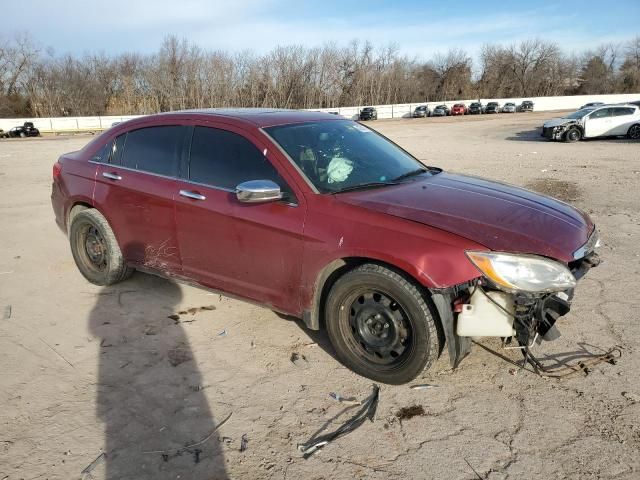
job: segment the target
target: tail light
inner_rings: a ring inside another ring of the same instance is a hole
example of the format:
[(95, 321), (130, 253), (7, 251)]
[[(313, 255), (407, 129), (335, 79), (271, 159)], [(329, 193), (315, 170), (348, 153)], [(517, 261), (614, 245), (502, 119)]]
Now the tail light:
[(53, 180), (57, 180), (60, 177), (62, 169), (62, 165), (59, 161), (55, 161), (57, 162), (53, 164), (53, 170), (52, 172)]

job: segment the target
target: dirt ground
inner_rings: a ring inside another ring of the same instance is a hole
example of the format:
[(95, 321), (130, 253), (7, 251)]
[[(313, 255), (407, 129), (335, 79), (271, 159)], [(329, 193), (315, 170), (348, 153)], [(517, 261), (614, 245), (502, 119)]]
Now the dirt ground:
[[(439, 385), (427, 390), (382, 385), (376, 418), (305, 460), (296, 447), (324, 426), (334, 428), (355, 412), (354, 407), (339, 403), (328, 394), (364, 398), (371, 391), (371, 382), (350, 372), (336, 361), (324, 335), (305, 330), (296, 320), (284, 319), (266, 309), (143, 274), (112, 288), (100, 288), (87, 283), (76, 269), (65, 237), (55, 226), (49, 201), (51, 166), (59, 154), (79, 148), (90, 139), (85, 136), (0, 141), (0, 480), (35, 479), (220, 479), (224, 478), (353, 479), (635, 479), (640, 478), (640, 324), (638, 317), (640, 282), (640, 144), (622, 139), (586, 141), (575, 144), (549, 143), (539, 138), (536, 128), (553, 114), (541, 113), (474, 117), (378, 121), (371, 124), (430, 165), (483, 176), (535, 189), (571, 202), (590, 213), (601, 232), (603, 264), (590, 272), (578, 286), (572, 312), (558, 323), (563, 337), (536, 349), (546, 361), (580, 360), (618, 344), (623, 350), (622, 359), (561, 380), (544, 379), (501, 360), (476, 346), (457, 371), (450, 371), (446, 356), (415, 382)], [(496, 350), (501, 345), (495, 340), (481, 342)], [(506, 350), (506, 356), (516, 361), (520, 354)]]

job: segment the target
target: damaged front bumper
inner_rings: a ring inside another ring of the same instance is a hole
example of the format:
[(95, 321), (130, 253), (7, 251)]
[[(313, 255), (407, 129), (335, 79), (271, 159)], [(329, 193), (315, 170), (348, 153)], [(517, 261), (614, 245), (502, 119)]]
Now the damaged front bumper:
[[(483, 276), (475, 281), (432, 292), (432, 298), (440, 317), (446, 341), (451, 367), (455, 369), (470, 352), (473, 336), (490, 336), (506, 338), (515, 338), (520, 346), (515, 348), (530, 348), (539, 339), (550, 341), (558, 337), (559, 333), (555, 325), (559, 318), (570, 312), (573, 289), (560, 292), (535, 294), (509, 293), (497, 289)], [(589, 270), (600, 263), (599, 256), (593, 251), (594, 241), (586, 255), (569, 263), (569, 269), (577, 280), (581, 279)]]

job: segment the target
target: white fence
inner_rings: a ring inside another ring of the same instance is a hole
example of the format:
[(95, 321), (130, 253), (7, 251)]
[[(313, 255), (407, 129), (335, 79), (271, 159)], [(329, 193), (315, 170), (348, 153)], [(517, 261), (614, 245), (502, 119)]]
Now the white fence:
[[(132, 114), (131, 116), (75, 117), (0, 119), (0, 129), (7, 131), (13, 127), (21, 125), (25, 122), (30, 121), (43, 133), (61, 133), (98, 132), (109, 128), (115, 123), (138, 117)], [(598, 101), (606, 103), (619, 103), (640, 100), (640, 93), (636, 94), (592, 95), (549, 97), (508, 98), (486, 99), (479, 99), (484, 104), (490, 101), (496, 101), (501, 105), (507, 102), (513, 102), (518, 105), (524, 100), (531, 100), (535, 103), (534, 111), (573, 110), (588, 102)], [(478, 99), (469, 99), (467, 100), (458, 100), (387, 105), (366, 105), (376, 107), (378, 114), (378, 118), (408, 118), (416, 107), (420, 105), (428, 105), (431, 109), (437, 105), (444, 104), (451, 106), (457, 103), (464, 103), (468, 105)], [(334, 112), (346, 118), (357, 119), (362, 106), (336, 108), (310, 109), (319, 111)]]

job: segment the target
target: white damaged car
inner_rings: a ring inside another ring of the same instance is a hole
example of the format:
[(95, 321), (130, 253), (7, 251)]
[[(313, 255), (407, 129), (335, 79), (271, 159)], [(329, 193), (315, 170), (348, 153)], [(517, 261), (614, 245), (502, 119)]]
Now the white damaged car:
[(568, 142), (575, 142), (585, 138), (616, 136), (626, 136), (632, 139), (640, 139), (640, 107), (631, 104), (625, 105), (606, 105), (584, 108), (560, 118), (553, 119), (543, 124), (542, 136), (550, 140), (562, 140)]

